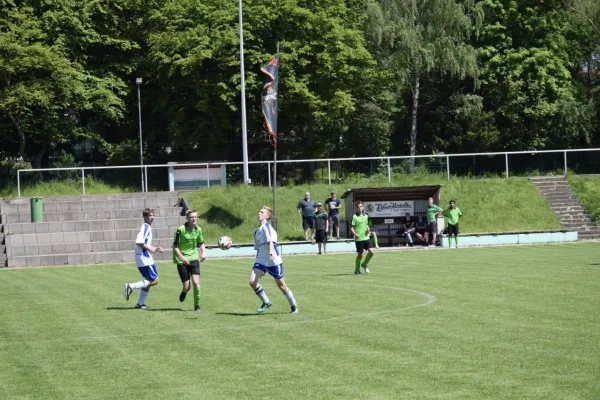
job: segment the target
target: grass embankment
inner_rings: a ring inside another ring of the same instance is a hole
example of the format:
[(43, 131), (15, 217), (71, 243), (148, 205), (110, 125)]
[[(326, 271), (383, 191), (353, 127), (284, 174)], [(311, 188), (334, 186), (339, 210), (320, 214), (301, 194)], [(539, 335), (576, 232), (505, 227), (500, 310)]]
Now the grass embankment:
[(577, 197), (589, 212), (595, 222), (600, 224), (600, 176), (582, 176), (568, 175), (567, 179)]
[[(21, 186), (21, 197), (51, 196), (83, 195), (81, 179), (77, 181), (73, 180), (57, 181), (44, 182), (34, 185)], [(85, 185), (85, 193), (89, 195), (92, 194), (107, 194), (131, 192), (140, 191), (128, 187), (112, 185), (97, 181), (90, 178), (86, 178)], [(7, 198), (18, 197), (18, 190), (16, 184), (11, 186), (0, 188), (0, 197)]]
[[(438, 184), (444, 185), (441, 191), (442, 207), (446, 207), (450, 199), (454, 199), (464, 215), (460, 223), (461, 233), (523, 231), (530, 230), (559, 229), (561, 225), (533, 184), (525, 178), (473, 179), (464, 178), (448, 180), (435, 175), (403, 176), (394, 178), (391, 185), (385, 180), (366, 180), (329, 186), (325, 184), (320, 184), (292, 187), (282, 187), (277, 189), (278, 234), (281, 240), (303, 240), (301, 219), (296, 210), (297, 202), (303, 198), (305, 191), (309, 191), (315, 201), (324, 202), (329, 196), (330, 190), (335, 190), (340, 198), (347, 188), (403, 186)], [(193, 208), (199, 212), (199, 223), (209, 241), (221, 235), (230, 235), (236, 243), (250, 243), (253, 239), (253, 231), (257, 223), (257, 214), (262, 205), (273, 205), (272, 189), (267, 187), (226, 186), (228, 187), (213, 187), (184, 194)]]

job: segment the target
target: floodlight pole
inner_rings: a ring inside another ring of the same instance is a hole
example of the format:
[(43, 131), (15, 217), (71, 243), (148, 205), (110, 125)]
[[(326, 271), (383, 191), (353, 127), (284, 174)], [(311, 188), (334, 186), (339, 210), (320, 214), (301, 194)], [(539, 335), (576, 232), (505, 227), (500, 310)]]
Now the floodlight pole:
[(243, 173), (244, 185), (248, 185), (250, 182), (249, 178), (248, 165), (247, 133), (246, 118), (245, 86), (244, 58), (243, 33), (242, 4), (242, 0), (238, 0), (239, 16), (239, 28), (240, 50), (240, 62), (241, 84), (241, 94), (242, 130), (243, 164)]
[(142, 128), (141, 105), (141, 95), (140, 86), (144, 80), (141, 78), (136, 78), (136, 82), (138, 91), (138, 99), (139, 121), (139, 130), (140, 152), (140, 156), (141, 178), (141, 188), (142, 192), (145, 192), (144, 178), (143, 157), (143, 151), (142, 132)]

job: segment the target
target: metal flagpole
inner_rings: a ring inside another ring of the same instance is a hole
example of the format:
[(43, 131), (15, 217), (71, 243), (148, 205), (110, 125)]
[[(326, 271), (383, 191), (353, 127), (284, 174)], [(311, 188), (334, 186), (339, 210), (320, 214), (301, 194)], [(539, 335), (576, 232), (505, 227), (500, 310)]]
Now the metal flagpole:
[(243, 31), (242, 8), (242, 0), (238, 0), (239, 12), (239, 26), (240, 48), (240, 61), (241, 83), (241, 91), (242, 125), (243, 166), (243, 177), (245, 186), (249, 184), (248, 160), (247, 137), (246, 114), (245, 91), (245, 81), (244, 62)]
[[(274, 173), (273, 196), (273, 213), (272, 222), (275, 230), (277, 230), (277, 200), (276, 196), (277, 178), (277, 140), (275, 140), (274, 145), (274, 168), (273, 175)], [(279, 42), (277, 42), (277, 55), (276, 57), (279, 61)], [(278, 97), (278, 92), (277, 95)]]

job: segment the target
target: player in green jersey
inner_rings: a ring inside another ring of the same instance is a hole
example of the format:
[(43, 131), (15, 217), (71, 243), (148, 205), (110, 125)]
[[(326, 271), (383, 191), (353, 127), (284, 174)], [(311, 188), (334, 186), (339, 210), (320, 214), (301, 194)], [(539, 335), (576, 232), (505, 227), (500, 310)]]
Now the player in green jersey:
[[(369, 240), (370, 231), (368, 217), (368, 215), (364, 213), (362, 201), (357, 201), (356, 204), (357, 212), (353, 215), (351, 225), (351, 231), (355, 238), (355, 241), (357, 256), (355, 263), (355, 274), (361, 274), (360, 267), (362, 266), (367, 275), (369, 272), (368, 264), (374, 254), (374, 249), (370, 239)], [(366, 249), (369, 252), (365, 258), (364, 263), (361, 264), (363, 253)]]
[(455, 240), (456, 244), (456, 248), (458, 248), (458, 239), (459, 229), (458, 224), (459, 218), (463, 215), (459, 208), (457, 208), (455, 200), (450, 200), (450, 207), (443, 211), (442, 215), (448, 219), (448, 237), (449, 247), (453, 246), (452, 245), (452, 236), (454, 235)]
[[(187, 222), (176, 230), (173, 245), (173, 261), (177, 266), (178, 272), (182, 282), (183, 288), (179, 298), (181, 303), (185, 300), (187, 293), (190, 289), (190, 276), (191, 274), (194, 297), (194, 311), (201, 311), (200, 306), (200, 263), (206, 259), (207, 255), (201, 228), (197, 226), (197, 212), (189, 209), (186, 213)], [(199, 255), (198, 248), (201, 251)]]

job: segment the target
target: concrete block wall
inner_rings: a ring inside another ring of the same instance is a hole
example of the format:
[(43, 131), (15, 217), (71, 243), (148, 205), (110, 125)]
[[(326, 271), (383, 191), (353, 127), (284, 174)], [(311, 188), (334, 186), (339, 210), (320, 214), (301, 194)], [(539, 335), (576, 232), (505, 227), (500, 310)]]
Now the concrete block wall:
[(173, 236), (176, 228), (185, 222), (185, 217), (180, 216), (181, 207), (175, 207), (179, 197), (169, 192), (158, 192), (154, 193), (135, 193), (104, 195), (49, 197), (43, 198), (44, 214), (44, 223), (30, 223), (29, 199), (4, 199), (1, 204), (4, 220), (12, 221), (4, 225), (5, 237), (5, 256), (9, 267), (18, 267), (52, 265), (134, 262), (134, 241), (143, 222), (142, 210), (147, 207), (155, 209), (155, 219), (153, 225), (153, 245), (163, 247), (166, 253), (154, 255), (156, 260), (171, 259), (171, 251)]

